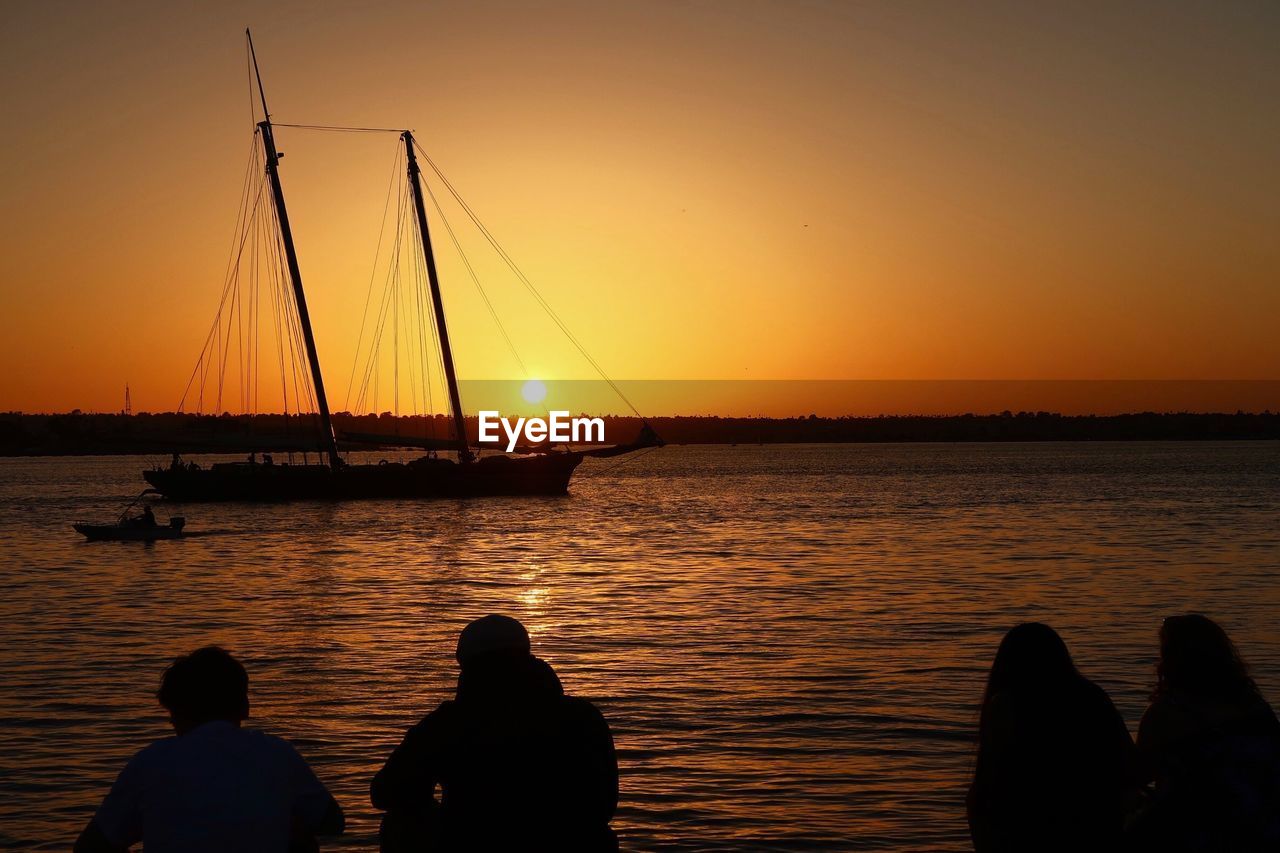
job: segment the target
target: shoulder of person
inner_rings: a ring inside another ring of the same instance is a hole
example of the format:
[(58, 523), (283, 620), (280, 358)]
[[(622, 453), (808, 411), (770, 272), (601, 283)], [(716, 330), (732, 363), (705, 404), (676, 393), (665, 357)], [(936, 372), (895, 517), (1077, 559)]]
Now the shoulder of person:
[(561, 700), (561, 707), (564, 714), (571, 719), (583, 722), (608, 726), (603, 714), (593, 702), (584, 698), (573, 696), (564, 696)]
[(455, 700), (444, 700), (434, 709), (428, 713), (408, 730), (406, 737), (411, 738), (429, 737), (454, 726), (459, 718), (461, 709)]
[(1138, 745), (1145, 749), (1159, 749), (1193, 733), (1201, 726), (1198, 716), (1184, 699), (1174, 694), (1164, 694), (1155, 697), (1144, 713), (1138, 725)]
[(1083, 692), (1092, 699), (1104, 701), (1110, 705), (1111, 701), (1109, 694), (1100, 686), (1095, 681), (1081, 675), (1080, 679)]
[(1106, 714), (1118, 714), (1115, 704), (1110, 695), (1106, 690), (1088, 678), (1082, 678), (1083, 684), (1082, 694), (1087, 702)]
[(155, 762), (162, 762), (176, 750), (180, 747), (180, 739), (176, 736), (169, 736), (157, 740), (137, 751), (128, 762), (128, 765), (145, 766)]
[(298, 753), (296, 746), (286, 738), (263, 731), (259, 729), (246, 727), (240, 730), (240, 737), (246, 742), (265, 751), (273, 751), (292, 755)]

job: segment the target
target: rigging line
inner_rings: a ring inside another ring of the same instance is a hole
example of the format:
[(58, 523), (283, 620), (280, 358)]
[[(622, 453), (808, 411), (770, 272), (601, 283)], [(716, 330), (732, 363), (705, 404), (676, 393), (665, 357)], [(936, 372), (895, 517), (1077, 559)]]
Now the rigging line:
[[(258, 281), (258, 265), (255, 263), (250, 265), (250, 333), (252, 344), (250, 351), (250, 363), (247, 374), (250, 390), (248, 397), (251, 401), (251, 414), (257, 414), (258, 408), (258, 368), (260, 345), (260, 311)], [(256, 251), (257, 241), (255, 229), (253, 257), (257, 257)]]
[[(251, 270), (257, 297), (259, 319), (262, 312), (261, 303), (264, 298), (268, 301), (267, 309), (270, 325), (267, 331), (276, 330), (275, 335), (277, 358), (271, 359), (269, 350), (267, 356), (269, 365), (272, 361), (278, 362), (279, 372), (283, 375), (283, 367), (279, 357), (279, 307), (271, 274), (269, 253), (270, 249), (268, 217), (264, 210), (257, 210), (253, 222), (253, 238)], [(282, 387), (281, 404), (284, 412), (288, 414), (287, 397)], [(256, 349), (261, 353), (262, 347), (260, 339)], [(260, 388), (261, 381), (257, 380)]]
[(405, 208), (403, 194), (398, 196), (397, 233), (389, 258), (386, 282), (380, 303), (378, 317), (370, 343), (369, 355), (366, 361), (366, 370), (357, 405), (366, 400), (370, 381), (374, 383), (374, 408), (376, 409), (378, 375), (377, 364), (388, 305), (387, 299), (400, 263), (401, 227)]
[[(236, 272), (233, 278), (230, 302), (228, 308), (224, 350), (219, 382), (219, 408), (222, 408), (221, 398), (223, 385), (226, 381), (225, 376), (229, 362), (229, 358), (231, 350), (232, 328), (234, 323), (239, 330), (240, 326), (238, 319), (238, 308), (240, 299), (239, 278), (239, 267), (237, 266)], [(240, 345), (240, 335), (236, 334), (237, 350)]]
[(273, 270), (273, 260), (270, 256), (270, 239), (268, 219), (267, 215), (260, 215), (255, 223), (258, 245), (255, 261), (260, 271), (260, 277), (266, 290), (269, 301), (276, 356), (275, 362), (276, 372), (281, 382), (281, 405), (286, 418), (289, 413), (287, 386), (284, 380), (285, 374), (281, 320), (282, 308)]
[[(256, 215), (253, 227), (253, 241), (251, 271), (254, 291), (255, 309), (254, 404), (256, 411), (258, 406), (258, 397), (261, 386), (260, 371), (261, 352), (262, 348), (261, 327), (263, 277), (262, 271), (263, 237), (262, 215)], [(274, 315), (274, 303), (269, 308)]]
[(251, 366), (253, 359), (253, 276), (251, 271), (241, 271), (245, 281), (241, 293), (242, 306), (241, 311), (246, 331), (242, 332), (243, 361), (240, 367), (239, 379), (241, 387), (242, 413), (253, 415), (251, 402), (252, 390)]
[(298, 380), (298, 354), (294, 335), (292, 307), (287, 290), (290, 286), (290, 280), (283, 264), (282, 238), (280, 234), (278, 214), (273, 205), (267, 213), (268, 230), (271, 238), (269, 260), (273, 261), (270, 267), (280, 303), (281, 325), (281, 333), (288, 346), (288, 360), (282, 364), (282, 380), (287, 391), (289, 380), (292, 379), (295, 405), (295, 411), (301, 413), (304, 403)]
[[(450, 416), (452, 411), (452, 397), (447, 386), (447, 373), (444, 366), (444, 350), (435, 316), (434, 300), (431, 295), (430, 278), (426, 264), (425, 251), (414, 254), (417, 263), (420, 286), (423, 290), (425, 299), (429, 300), (430, 317), (432, 321), (430, 325), (436, 372), (440, 385), (440, 392), (444, 398), (442, 409), (446, 419), (444, 426), (444, 437), (448, 437), (453, 429), (453, 420)], [(416, 233), (417, 223), (416, 217), (408, 227)]]
[[(207, 337), (200, 357), (197, 362), (197, 366), (187, 384), (179, 404), (179, 411), (181, 411), (196, 375), (215, 336), (215, 332), (219, 327), (229, 287), (229, 280), (224, 285), (223, 292), (215, 318), (214, 323)], [(238, 267), (244, 249), (245, 241), (248, 235), (246, 223), (244, 232), (237, 231), (236, 237), (240, 237), (239, 246), (234, 256), (234, 261), (229, 261), (228, 277), (232, 262)], [(266, 180), (265, 174), (258, 186), (254, 199), (252, 210), (248, 216), (254, 216), (262, 197), (262, 188)], [(201, 387), (203, 390), (204, 378), (201, 379)]]
[(408, 370), (413, 415), (419, 414), (419, 393), (426, 364), (421, 358), (420, 338), (421, 316), (421, 305), (419, 289), (415, 279), (411, 279), (408, 286), (401, 289), (405, 304), (406, 363)]
[(391, 133), (400, 134), (405, 133), (404, 129), (397, 129), (362, 127), (282, 123), (278, 122), (272, 122), (272, 127), (279, 127), (319, 131), (353, 132), (374, 133)]
[(291, 348), (291, 363), (295, 393), (295, 398), (300, 410), (303, 400), (302, 394), (298, 391), (299, 385), (306, 393), (306, 402), (310, 412), (318, 412), (309, 372), (303, 366), (302, 355), (305, 351), (300, 319), (293, 294), (292, 279), (285, 265), (285, 254), (283, 246), (283, 234), (279, 224), (279, 213), (273, 205), (271, 211), (274, 227), (276, 255), (280, 270), (281, 289), (288, 309), (286, 316)]
[[(377, 361), (380, 349), (381, 332), (385, 314), (386, 292), (390, 285), (395, 266), (398, 262), (399, 242), (399, 221), (402, 215), (403, 204), (402, 195), (397, 193), (396, 235), (388, 256), (388, 264), (385, 283), (380, 297), (379, 306), (374, 328), (369, 341), (369, 351), (364, 363), (365, 368), (362, 374), (362, 382), (355, 407), (358, 411), (367, 404), (371, 382), (374, 387), (374, 408), (376, 408)], [(357, 351), (357, 362), (360, 356)]]
[(237, 267), (236, 282), (236, 299), (235, 312), (237, 327), (237, 353), (238, 357), (237, 368), (239, 391), (242, 412), (247, 410), (247, 399), (245, 393), (244, 369), (245, 365), (244, 312), (243, 304), (244, 300), (244, 294), (239, 284), (240, 280), (240, 271)]
[[(414, 295), (417, 307), (417, 330), (416, 341), (418, 345), (418, 360), (420, 368), (420, 378), (423, 394), (424, 414), (430, 415), (433, 402), (430, 373), (428, 358), (426, 327), (429, 321), (428, 301), (425, 296), (420, 273), (415, 271), (413, 282), (414, 286)], [(415, 261), (418, 256), (415, 252)]]
[[(232, 280), (232, 272), (238, 268), (240, 254), (243, 250), (242, 229), (247, 221), (244, 215), (249, 203), (252, 169), (255, 151), (252, 143), (242, 185), (242, 194), (233, 235), (232, 246), (224, 276), (224, 287), (215, 319), (197, 362), (196, 368), (185, 389), (179, 404), (179, 412), (185, 407), (185, 402), (196, 373), (203, 366), (205, 371), (201, 376), (199, 411), (203, 411), (203, 393), (206, 382), (209, 363), (206, 359), (211, 344), (220, 348), (220, 344), (214, 344), (215, 336), (220, 342), (221, 338), (220, 324)], [(241, 242), (239, 251), (235, 250), (238, 237)], [(259, 196), (262, 189), (259, 185)]]
[(424, 181), (423, 184), (455, 248), (462, 260), (476, 288), (480, 294), (491, 316), (525, 377), (529, 376), (527, 368), (518, 353), (507, 331), (501, 321), (489, 297), (479, 281), (478, 277), (471, 263), (462, 248), (458, 239), (433, 191)]
[(488, 230), (422, 147), (414, 139), (414, 145), (455, 199), (503, 260), (530, 292), (543, 309), (568, 339), (601, 377), (630, 408), (637, 416), (643, 418), (639, 411), (578, 340), (529, 279)]
[(400, 324), (401, 280), (398, 276), (392, 292), (392, 328), (393, 334), (392, 338), (393, 352), (393, 413), (398, 417), (400, 413), (399, 404), (400, 395), (399, 382), (399, 330)]
[[(309, 372), (304, 361), (305, 347), (296, 303), (293, 298), (292, 279), (282, 271), (282, 287), (287, 295), (289, 311), (288, 315), (293, 357), (293, 378), (295, 386), (295, 393), (301, 402), (302, 397), (297, 390), (298, 386), (304, 391), (308, 413), (319, 413), (315, 400), (314, 391)], [(283, 265), (283, 245), (281, 237), (281, 260)]]
[(368, 311), (385, 229), (386, 219), (392, 192), (395, 186), (396, 174), (399, 169), (400, 159), (403, 155), (398, 141), (395, 147), (396, 155), (393, 160), (392, 170), (389, 182), (375, 251), (375, 255), (362, 316), (362, 321), (355, 351), (356, 356), (353, 360), (344, 407), (349, 410), (350, 398), (355, 375), (359, 360), (359, 353), (363, 342), (363, 338), (368, 315)]
[[(396, 264), (388, 282), (387, 300), (387, 312), (384, 316), (382, 331), (379, 338), (380, 345), (385, 338), (385, 324), (389, 318), (392, 324), (393, 334), (393, 345), (392, 350), (393, 370), (391, 391), (393, 406), (398, 405), (399, 386), (398, 381), (398, 362), (399, 358), (398, 345), (398, 301), (405, 278), (405, 263), (402, 254), (404, 243), (402, 238), (397, 244)], [(399, 235), (403, 235), (403, 223), (408, 214), (407, 196), (402, 197), (407, 201), (400, 208), (401, 220), (397, 227)], [(381, 382), (381, 373), (377, 378)]]
[[(249, 190), (251, 183), (252, 168), (255, 158), (256, 138), (251, 140), (251, 144), (244, 177), (242, 181), (242, 193), (233, 230), (232, 247), (224, 274), (223, 293), (215, 319), (215, 324), (220, 316), (225, 299), (228, 282), (233, 263), (238, 257), (235, 247), (243, 226), (245, 210), (248, 204)], [(212, 327), (207, 337), (196, 366), (180, 400), (178, 410), (182, 411), (196, 372), (200, 367), (213, 335)]]
[[(422, 393), (421, 397), (425, 415), (429, 414), (433, 404), (433, 399), (431, 378), (432, 366), (428, 358), (426, 340), (426, 329), (431, 315), (426, 305), (423, 283), (422, 258), (417, 251), (411, 250), (407, 262), (412, 291), (413, 304), (417, 307), (414, 316), (416, 323), (416, 331), (413, 342), (417, 348), (418, 380)], [(416, 228), (405, 223), (404, 228), (412, 233), (416, 233)], [(407, 188), (407, 181), (403, 186)]]
[(396, 235), (389, 257), (385, 282), (379, 304), (379, 309), (373, 333), (371, 337), (368, 357), (358, 405), (369, 401), (368, 391), (372, 382), (373, 389), (373, 408), (377, 409), (378, 364), (387, 308), (387, 297), (397, 272), (397, 267), (400, 262), (399, 256), (400, 236), (400, 221), (403, 216), (403, 196), (398, 194)]
[(262, 216), (259, 223), (263, 239), (263, 261), (273, 305), (272, 313), (275, 331), (277, 358), (282, 394), (282, 405), (286, 419), (286, 431), (288, 430), (289, 402), (285, 362), (285, 344), (282, 326), (282, 317), (284, 306), (281, 301), (280, 288), (277, 281), (274, 259), (268, 255), (271, 248), (268, 217)]
[(400, 354), (399, 347), (401, 307), (406, 279), (398, 267), (390, 294), (391, 302), (392, 350), (392, 384), (391, 388), (392, 404), (392, 411), (398, 418), (400, 414)]
[[(231, 315), (234, 311), (228, 311), (227, 330), (225, 334), (220, 329), (218, 341), (219, 341), (216, 409), (220, 413), (223, 409), (223, 401), (224, 379), (226, 367), (226, 353), (229, 347)], [(231, 303), (234, 307), (234, 294)], [(221, 324), (221, 315), (218, 320)]]
[[(443, 358), (438, 339), (438, 331), (434, 322), (434, 307), (429, 291), (429, 284), (424, 254), (414, 250), (412, 254), (414, 269), (414, 284), (419, 306), (419, 343), (427, 413), (431, 418), (428, 424), (429, 436), (436, 437), (434, 414), (434, 384), (432, 380), (433, 375), (444, 376)], [(416, 233), (416, 217), (409, 229)], [(428, 346), (428, 333), (432, 342)], [(439, 371), (434, 370), (439, 364)]]
[[(426, 235), (421, 234), (416, 216), (408, 227), (413, 234), (417, 234), (419, 238), (411, 250), (416, 272), (419, 278), (419, 287), (430, 288), (429, 277), (427, 271), (425, 254), (426, 248)], [(431, 300), (431, 329), (436, 361), (442, 377), (447, 376), (444, 366), (444, 354), (434, 314), (434, 300)], [(452, 395), (447, 395), (445, 410), (445, 415), (452, 415)]]

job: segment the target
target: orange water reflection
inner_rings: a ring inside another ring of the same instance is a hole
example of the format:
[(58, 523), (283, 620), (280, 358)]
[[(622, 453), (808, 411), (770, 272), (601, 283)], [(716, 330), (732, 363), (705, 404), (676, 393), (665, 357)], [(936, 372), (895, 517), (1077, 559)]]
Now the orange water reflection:
[(1203, 607), (1222, 617), (1254, 663), (1265, 693), (1280, 698), (1280, 637), (1270, 630), (1279, 603), (1280, 448), (1265, 444), (673, 448), (610, 471), (588, 462), (568, 498), (509, 501), (184, 507), (192, 529), (210, 534), (150, 547), (83, 544), (49, 520), (108, 513), (136, 488), (137, 459), (0, 460), (0, 683), (0, 818), (6, 844), (66, 846), (129, 753), (166, 730), (151, 695), (165, 660), (200, 643), (219, 642), (246, 658), (253, 684), (254, 724), (294, 739), (350, 812), (349, 849), (373, 849), (377, 817), (367, 805), (367, 782), (404, 729), (453, 690), (456, 632), (477, 615), (500, 610), (521, 618), (570, 691), (596, 700), (613, 724), (623, 775), (618, 827), (627, 848), (765, 845), (779, 848), (955, 850), (965, 838), (962, 798), (982, 672), (1003, 628), (1023, 618), (1047, 619), (1062, 630), (1086, 673), (1112, 692), (1132, 725), (1141, 711), (1160, 616)]

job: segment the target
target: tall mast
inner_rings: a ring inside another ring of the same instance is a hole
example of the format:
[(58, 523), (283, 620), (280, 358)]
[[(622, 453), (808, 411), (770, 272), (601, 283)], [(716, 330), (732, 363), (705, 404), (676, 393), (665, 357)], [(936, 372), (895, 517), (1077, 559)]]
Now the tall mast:
[(265, 150), (267, 172), (269, 176), (296, 305), (307, 354), (321, 422), (322, 440), (331, 467), (338, 468), (343, 464), (338, 452), (314, 337), (278, 168), (279, 155), (276, 149), (264, 92), (250, 32), (246, 29), (254, 69), (265, 118), (257, 124), (261, 131)]
[(460, 460), (464, 463), (471, 462), (474, 456), (468, 446), (465, 423), (445, 318), (436, 266), (428, 228), (421, 185), (420, 169), (415, 154), (413, 137), (410, 131), (405, 131), (402, 136), (407, 153), (408, 171), (414, 199), (416, 215), (425, 256), (433, 308), (442, 354), (443, 363), (449, 393)]

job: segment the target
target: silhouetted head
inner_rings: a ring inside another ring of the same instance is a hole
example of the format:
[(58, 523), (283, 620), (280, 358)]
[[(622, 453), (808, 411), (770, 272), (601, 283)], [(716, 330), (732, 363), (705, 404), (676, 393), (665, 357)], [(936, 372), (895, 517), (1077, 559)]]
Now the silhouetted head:
[(218, 720), (238, 724), (249, 715), (248, 678), (245, 668), (226, 651), (216, 646), (208, 646), (176, 659), (165, 671), (157, 697), (161, 705), (168, 710), (175, 730), (182, 734), (203, 723)]
[(464, 670), (483, 658), (494, 655), (519, 658), (531, 654), (531, 645), (528, 632), (518, 620), (503, 615), (491, 614), (471, 622), (460, 634), (456, 651), (457, 660)]
[(992, 735), (994, 698), (1003, 693), (1010, 701), (1038, 710), (1034, 719), (1049, 719), (1075, 703), (1068, 700), (1087, 684), (1075, 667), (1065, 643), (1053, 629), (1043, 623), (1025, 623), (1012, 628), (1002, 639), (991, 667), (980, 713), (977, 761), (978, 773), (982, 772), (985, 762), (984, 746)]
[(505, 712), (516, 712), (554, 701), (563, 696), (563, 689), (555, 672), (547, 663), (532, 655), (529, 636), (523, 625), (515, 619), (499, 615), (489, 615), (470, 623), (460, 635), (456, 655), (462, 671), (458, 682), (457, 699), (472, 707), (484, 707)]
[(1080, 678), (1065, 643), (1053, 629), (1042, 623), (1023, 623), (1010, 630), (1003, 639), (997, 651), (989, 676), (986, 692), (986, 701), (1001, 691), (1040, 691), (1058, 686), (1075, 684)]
[(1210, 618), (1199, 614), (1188, 614), (1166, 618), (1160, 630), (1160, 659), (1157, 669), (1157, 682), (1153, 698), (1174, 691), (1189, 695), (1230, 700), (1258, 696), (1258, 690), (1236, 648), (1224, 630)]

